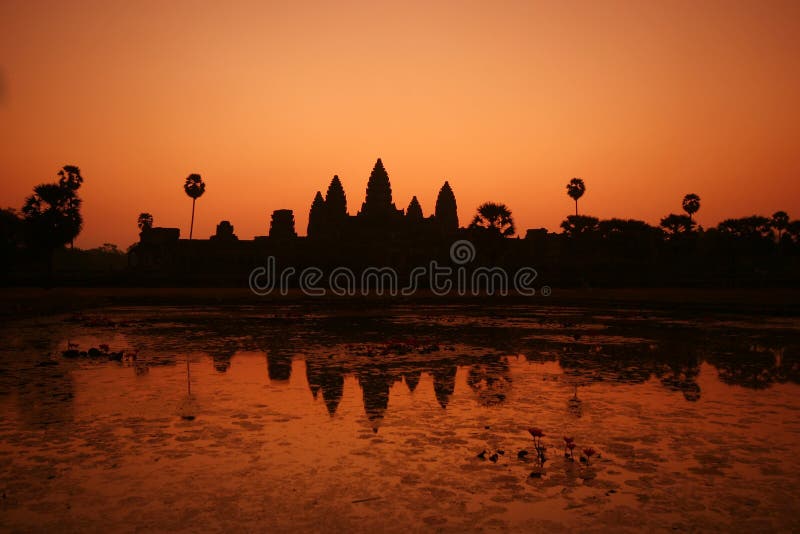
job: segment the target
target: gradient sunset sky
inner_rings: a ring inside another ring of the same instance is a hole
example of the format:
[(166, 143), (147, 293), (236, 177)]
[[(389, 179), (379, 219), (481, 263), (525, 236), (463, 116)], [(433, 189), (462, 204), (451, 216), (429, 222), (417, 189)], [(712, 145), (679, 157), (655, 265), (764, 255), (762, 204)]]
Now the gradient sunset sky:
[(194, 236), (208, 237), (221, 219), (231, 220), (240, 239), (268, 233), (269, 214), (276, 208), (294, 209), (298, 233), (305, 234), (309, 206), (317, 189), (324, 191), (334, 173), (342, 178), (351, 215), (361, 207), (369, 171), (381, 156), (391, 177), (395, 203), (403, 209), (416, 193), (426, 216), (432, 212), (439, 187), (447, 178), (457, 195), (460, 223), (466, 226), (481, 201), (505, 202), (513, 211), (518, 231), (545, 226), (553, 231), (575, 209), (564, 188), (573, 175), (587, 181), (581, 212), (601, 217), (639, 218), (653, 224), (669, 212), (680, 212), (682, 195), (693, 191), (703, 198), (697, 221), (709, 227), (726, 218), (785, 210), (800, 218), (800, 1), (779, 1), (391, 2), (67, 1), (1, 0), (0, 5), (0, 207), (19, 208), (36, 183), (52, 181), (62, 164), (76, 164), (82, 169), (85, 228), (75, 245), (89, 248), (108, 241), (126, 247), (137, 239), (136, 215), (150, 211), (157, 226), (175, 226), (187, 237), (191, 206), (181, 187), (186, 176), (197, 171), (207, 183), (207, 192), (198, 202)]

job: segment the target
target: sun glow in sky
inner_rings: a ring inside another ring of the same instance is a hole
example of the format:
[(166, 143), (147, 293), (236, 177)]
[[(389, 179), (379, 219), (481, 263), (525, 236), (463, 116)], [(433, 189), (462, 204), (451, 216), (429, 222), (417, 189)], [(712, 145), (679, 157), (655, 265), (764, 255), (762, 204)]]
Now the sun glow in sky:
[(0, 4), (0, 207), (20, 207), (35, 184), (53, 180), (62, 164), (82, 167), (85, 228), (75, 244), (86, 248), (110, 241), (124, 247), (137, 240), (136, 218), (140, 212), (152, 212), (157, 226), (176, 226), (187, 237), (191, 206), (181, 187), (188, 173), (201, 173), (208, 189), (197, 205), (195, 236), (208, 237), (221, 219), (231, 220), (240, 239), (266, 234), (272, 209), (294, 209), (299, 234), (304, 234), (314, 192), (325, 189), (334, 173), (342, 178), (351, 215), (361, 207), (368, 175), (377, 156), (383, 158), (391, 179), (396, 205), (404, 209), (416, 194), (426, 216), (432, 212), (439, 186), (449, 179), (457, 197), (461, 225), (466, 225), (481, 201), (502, 201), (512, 209), (519, 231), (543, 226), (553, 230), (575, 209), (564, 188), (570, 177), (581, 176), (588, 186), (580, 211), (600, 217), (640, 218), (654, 224), (667, 213), (679, 211), (683, 195), (693, 191), (703, 198), (697, 221), (708, 227), (725, 218), (785, 210), (800, 218), (800, 3), (792, 1), (536, 2), (342, 1), (338, 2), (86, 1), (3, 0)]

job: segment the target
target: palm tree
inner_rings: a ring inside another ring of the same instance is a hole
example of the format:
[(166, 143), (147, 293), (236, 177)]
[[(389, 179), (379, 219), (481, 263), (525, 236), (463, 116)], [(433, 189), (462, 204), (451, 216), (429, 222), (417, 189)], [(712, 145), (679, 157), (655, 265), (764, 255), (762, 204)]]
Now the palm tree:
[(582, 197), (586, 190), (586, 187), (583, 180), (580, 178), (575, 177), (570, 180), (566, 187), (569, 198), (570, 197), (575, 201), (576, 217), (578, 214), (578, 199)]
[(143, 232), (152, 228), (153, 226), (153, 216), (148, 213), (142, 213), (138, 216), (137, 225), (140, 231)]
[(682, 204), (683, 209), (689, 216), (690, 220), (693, 220), (693, 214), (697, 212), (700, 208), (700, 197), (693, 193), (685, 195), (683, 199)]
[(507, 237), (515, 234), (515, 228), (511, 212), (505, 204), (487, 202), (480, 205), (474, 218), (470, 226), (472, 228), (482, 228), (497, 234), (498, 236)]
[(789, 218), (788, 214), (784, 211), (776, 211), (772, 216), (771, 221), (771, 225), (773, 229), (777, 232), (777, 237), (779, 243), (782, 238), (783, 233), (787, 228), (789, 224)]
[(190, 240), (192, 239), (193, 231), (193, 225), (196, 200), (204, 194), (205, 190), (205, 184), (199, 174), (191, 174), (185, 179), (184, 190), (189, 197), (193, 199), (192, 210), (192, 214), (190, 228)]
[(52, 274), (54, 250), (72, 241), (79, 234), (83, 224), (83, 220), (80, 211), (81, 199), (75, 194), (75, 190), (55, 183), (41, 184), (34, 187), (33, 194), (27, 198), (22, 209), (27, 239), (31, 248), (43, 250), (46, 254), (48, 265), (48, 283)]
[(75, 191), (81, 187), (83, 180), (79, 167), (72, 165), (65, 165), (57, 174), (59, 177), (59, 186)]
[[(68, 208), (76, 212), (79, 211), (81, 202), (77, 194), (77, 190), (81, 187), (83, 180), (79, 167), (72, 165), (65, 165), (57, 174), (59, 177), (59, 186), (66, 191), (65, 196)], [(70, 248), (74, 248), (74, 237), (78, 235), (82, 227), (82, 218), (78, 215), (80, 219), (74, 229), (75, 236), (70, 240)]]

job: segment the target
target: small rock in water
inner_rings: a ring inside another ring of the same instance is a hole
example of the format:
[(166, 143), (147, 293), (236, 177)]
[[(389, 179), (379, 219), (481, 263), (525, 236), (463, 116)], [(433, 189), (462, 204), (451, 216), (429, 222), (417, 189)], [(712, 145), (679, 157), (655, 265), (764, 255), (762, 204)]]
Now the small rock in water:
[(520, 450), (517, 455), (519, 459), (525, 459), (529, 453), (527, 450)]
[(192, 421), (195, 420), (196, 416), (194, 415), (182, 415), (181, 418), (188, 421)]
[(484, 460), (486, 459), (486, 454), (487, 452), (484, 448), (484, 450), (477, 454), (477, 458)]
[(497, 450), (497, 453), (500, 455), (504, 455), (505, 453), (505, 451), (503, 450)]
[(497, 453), (493, 453), (489, 458), (489, 460), (495, 463), (498, 461), (498, 457), (499, 458)]

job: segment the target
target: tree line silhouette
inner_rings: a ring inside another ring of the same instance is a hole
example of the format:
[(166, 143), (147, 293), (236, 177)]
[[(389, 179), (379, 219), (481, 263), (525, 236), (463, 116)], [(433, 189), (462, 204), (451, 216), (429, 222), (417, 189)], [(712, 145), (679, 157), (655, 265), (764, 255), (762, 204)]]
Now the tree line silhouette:
[[(795, 285), (798, 281), (800, 246), (800, 221), (791, 219), (785, 211), (777, 211), (770, 217), (758, 215), (727, 219), (708, 229), (699, 225), (695, 218), (701, 207), (700, 196), (691, 192), (682, 199), (683, 213), (669, 213), (655, 227), (641, 220), (612, 218), (603, 220), (579, 212), (579, 200), (588, 192), (585, 181), (575, 176), (566, 185), (567, 196), (575, 202), (575, 214), (566, 216), (557, 234), (540, 227), (515, 238), (517, 231), (511, 209), (502, 202), (482, 202), (467, 227), (459, 228), (457, 202), (449, 181), (439, 190), (434, 213), (427, 217), (415, 195), (405, 210), (397, 208), (393, 202), (390, 180), (382, 161), (378, 159), (369, 177), (365, 201), (356, 215), (349, 215), (344, 187), (338, 175), (333, 177), (324, 196), (317, 190), (309, 210), (306, 245), (297, 245), (293, 210), (276, 210), (272, 215), (268, 238), (256, 238), (255, 242), (287, 258), (289, 264), (362, 265), (383, 260), (382, 266), (403, 265), (437, 256), (456, 238), (466, 238), (478, 245), (479, 255), (476, 264), (509, 267), (531, 264), (550, 282), (568, 285)], [(83, 227), (79, 192), (83, 179), (79, 167), (68, 164), (57, 172), (58, 181), (36, 185), (20, 210), (0, 209), (0, 270), (7, 283), (30, 271), (32, 265), (44, 265), (48, 281), (52, 274), (56, 253), (73, 244)], [(174, 256), (171, 269), (196, 269), (211, 279), (220, 262), (205, 262), (203, 256), (225, 247), (225, 254), (238, 255), (242, 273), (264, 255), (241, 252), (245, 242), (232, 249), (230, 243), (238, 240), (229, 221), (221, 221), (212, 240), (193, 240), (196, 201), (204, 194), (207, 186), (200, 175), (193, 173), (184, 180), (184, 190), (192, 202), (188, 244), (178, 240), (179, 230), (155, 228), (153, 215), (143, 211), (136, 221), (142, 239), (128, 250), (136, 260), (153, 252)], [(109, 245), (101, 248), (115, 255), (115, 265), (119, 265), (119, 251)]]

